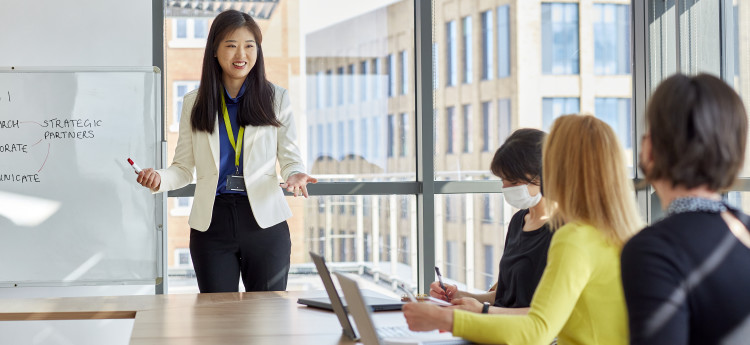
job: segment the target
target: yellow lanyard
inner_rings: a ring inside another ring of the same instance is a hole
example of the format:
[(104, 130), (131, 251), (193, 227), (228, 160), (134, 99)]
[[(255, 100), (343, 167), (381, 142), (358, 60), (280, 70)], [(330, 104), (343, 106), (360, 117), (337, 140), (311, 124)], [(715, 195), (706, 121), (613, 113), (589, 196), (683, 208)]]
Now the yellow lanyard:
[(226, 127), (229, 140), (232, 146), (235, 151), (235, 160), (236, 172), (239, 173), (239, 161), (242, 148), (242, 144), (244, 131), (244, 127), (242, 125), (239, 129), (239, 132), (237, 140), (237, 144), (235, 145), (234, 135), (232, 129), (224, 97), (224, 93), (222, 91), (221, 96), (221, 103), (223, 112), (223, 116)]

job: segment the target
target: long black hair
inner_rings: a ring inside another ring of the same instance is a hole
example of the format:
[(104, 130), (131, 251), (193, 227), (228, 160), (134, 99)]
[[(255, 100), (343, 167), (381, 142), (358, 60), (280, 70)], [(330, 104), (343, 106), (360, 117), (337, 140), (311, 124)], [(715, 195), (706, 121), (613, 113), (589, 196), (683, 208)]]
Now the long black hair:
[(263, 55), (261, 46), (262, 36), (259, 26), (248, 14), (235, 10), (227, 10), (219, 14), (213, 21), (208, 36), (204, 54), (200, 84), (196, 100), (192, 109), (191, 124), (194, 131), (213, 132), (217, 119), (217, 112), (221, 114), (221, 94), (224, 90), (222, 79), (223, 71), (215, 55), (220, 44), (226, 35), (240, 28), (245, 27), (254, 35), (257, 49), (257, 58), (244, 83), (245, 89), (244, 96), (240, 98), (238, 105), (238, 126), (262, 126), (269, 125), (277, 127), (282, 125), (276, 117), (274, 109), (274, 86), (266, 78)]

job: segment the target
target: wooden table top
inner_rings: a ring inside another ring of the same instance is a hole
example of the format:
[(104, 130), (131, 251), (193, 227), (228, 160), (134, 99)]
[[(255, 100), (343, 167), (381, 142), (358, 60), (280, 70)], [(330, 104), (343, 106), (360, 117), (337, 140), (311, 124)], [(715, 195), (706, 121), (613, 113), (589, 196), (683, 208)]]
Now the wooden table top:
[[(79, 320), (135, 318), (130, 345), (174, 344), (355, 344), (341, 333), (341, 327), (334, 313), (297, 304), (297, 298), (310, 296), (311, 292), (266, 292), (122, 296), (0, 300), (0, 321), (19, 320)], [(401, 312), (380, 312), (372, 314), (377, 325), (403, 325), (405, 321)]]

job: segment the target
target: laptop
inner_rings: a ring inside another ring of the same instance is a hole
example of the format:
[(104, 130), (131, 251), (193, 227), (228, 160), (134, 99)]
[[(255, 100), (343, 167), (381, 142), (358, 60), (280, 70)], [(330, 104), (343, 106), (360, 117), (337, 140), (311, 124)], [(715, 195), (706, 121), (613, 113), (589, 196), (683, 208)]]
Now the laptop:
[[(335, 311), (335, 304), (340, 304), (345, 310), (346, 306), (346, 302), (341, 300), (336, 290), (328, 268), (323, 257), (310, 251), (310, 255), (316, 267), (317, 271), (323, 282), (324, 287), (327, 293), (328, 297), (322, 297), (302, 298), (298, 299), (298, 303), (312, 307), (323, 309), (331, 311)], [(366, 291), (365, 296), (365, 300), (376, 311), (390, 311), (401, 310), (403, 303), (398, 299), (390, 297), (371, 291)]]
[(360, 335), (360, 341), (365, 345), (404, 345), (409, 344), (434, 345), (470, 344), (470, 342), (462, 338), (454, 337), (449, 333), (441, 333), (437, 331), (425, 332), (416, 332), (410, 331), (406, 325), (385, 328), (381, 327), (376, 328), (372, 320), (370, 311), (356, 282), (343, 274), (338, 272), (334, 272), (338, 279), (345, 297), (349, 303), (349, 307)]

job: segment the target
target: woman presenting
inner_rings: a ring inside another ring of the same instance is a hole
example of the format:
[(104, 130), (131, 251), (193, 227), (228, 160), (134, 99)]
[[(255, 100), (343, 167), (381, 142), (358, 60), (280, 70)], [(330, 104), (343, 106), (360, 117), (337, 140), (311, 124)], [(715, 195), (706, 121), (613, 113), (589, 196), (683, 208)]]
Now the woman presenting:
[[(286, 221), (292, 214), (280, 186), (297, 195), (308, 196), (305, 184), (318, 182), (306, 174), (296, 142), (296, 131), (287, 90), (266, 80), (260, 28), (248, 14), (230, 9), (218, 15), (212, 23), (207, 39), (199, 89), (188, 93), (184, 97), (178, 142), (172, 164), (165, 170), (144, 169), (138, 176), (137, 182), (157, 193), (177, 189), (192, 182), (195, 169), (196, 186), (190, 218), (190, 252), (201, 292), (238, 292), (240, 273), (246, 291), (270, 291), (286, 289), (291, 247), (289, 229)], [(285, 182), (279, 185), (276, 170), (277, 159)]]

